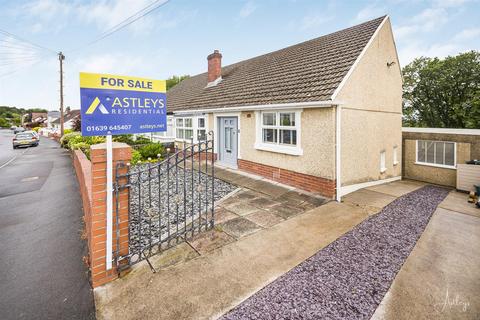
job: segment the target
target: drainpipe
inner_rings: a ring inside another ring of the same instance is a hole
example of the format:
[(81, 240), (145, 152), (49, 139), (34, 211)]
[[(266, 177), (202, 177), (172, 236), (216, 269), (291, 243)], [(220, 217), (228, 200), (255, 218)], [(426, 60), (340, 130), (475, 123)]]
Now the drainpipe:
[(336, 174), (336, 200), (337, 202), (341, 202), (341, 197), (340, 193), (341, 187), (341, 106), (337, 104), (336, 107), (336, 129), (335, 136), (336, 134), (335, 140), (336, 144), (336, 154), (335, 158), (336, 164), (335, 162)]

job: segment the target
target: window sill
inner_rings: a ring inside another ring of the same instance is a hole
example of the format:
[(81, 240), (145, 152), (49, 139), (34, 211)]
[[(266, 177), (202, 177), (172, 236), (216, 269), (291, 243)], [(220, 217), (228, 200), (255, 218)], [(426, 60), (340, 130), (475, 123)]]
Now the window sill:
[(387, 170), (387, 168), (382, 168), (380, 171), (381, 174), (385, 173)]
[(302, 149), (298, 147), (292, 147), (280, 145), (276, 145), (272, 144), (273, 145), (262, 143), (256, 143), (254, 146), (255, 149), (259, 150), (272, 152), (285, 154), (299, 156), (303, 155), (303, 149)]
[(394, 162), (393, 165), (395, 166), (399, 164), (398, 160), (397, 162)]
[(428, 163), (420, 162), (415, 162), (416, 166), (417, 165), (429, 166), (434, 167), (448, 169), (456, 170), (456, 166), (443, 165), (439, 164)]

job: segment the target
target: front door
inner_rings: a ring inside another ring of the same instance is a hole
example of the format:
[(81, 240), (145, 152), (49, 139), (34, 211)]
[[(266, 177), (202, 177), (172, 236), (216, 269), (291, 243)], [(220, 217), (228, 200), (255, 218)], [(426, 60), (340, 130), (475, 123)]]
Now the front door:
[(238, 128), (238, 121), (237, 117), (219, 117), (219, 143), (218, 147), (219, 161), (222, 164), (230, 167), (237, 168), (237, 160)]

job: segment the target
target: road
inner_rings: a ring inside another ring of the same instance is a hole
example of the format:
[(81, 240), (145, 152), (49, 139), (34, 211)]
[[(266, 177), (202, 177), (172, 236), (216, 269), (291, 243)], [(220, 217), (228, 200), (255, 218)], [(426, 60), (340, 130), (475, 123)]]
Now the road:
[(81, 259), (87, 252), (86, 243), (80, 239), (83, 226), (81, 200), (69, 153), (59, 147), (57, 142), (42, 137), (39, 146), (23, 149), (12, 150), (11, 141), (14, 135), (8, 130), (0, 130), (0, 313), (2, 319), (95, 319), (93, 295), (87, 276), (87, 269)]
[(28, 149), (19, 149), (13, 150), (12, 145), (12, 143), (13, 135), (11, 130), (0, 130), (0, 169), (4, 166), (9, 165), (7, 164), (18, 156), (24, 153)]

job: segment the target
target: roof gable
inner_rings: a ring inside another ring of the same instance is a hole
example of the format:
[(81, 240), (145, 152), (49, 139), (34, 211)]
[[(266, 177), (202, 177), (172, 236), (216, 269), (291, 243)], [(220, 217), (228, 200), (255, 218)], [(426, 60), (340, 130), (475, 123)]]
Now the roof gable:
[(207, 73), (203, 73), (184, 80), (167, 92), (167, 104), (169, 112), (173, 111), (218, 108), (225, 108), (242, 106), (321, 101), (329, 100), (386, 16), (384, 16), (367, 22), (311, 40), (273, 52), (223, 67), (222, 72), (222, 80), (218, 85), (207, 88)]

